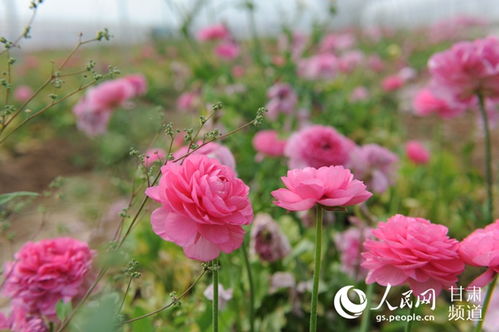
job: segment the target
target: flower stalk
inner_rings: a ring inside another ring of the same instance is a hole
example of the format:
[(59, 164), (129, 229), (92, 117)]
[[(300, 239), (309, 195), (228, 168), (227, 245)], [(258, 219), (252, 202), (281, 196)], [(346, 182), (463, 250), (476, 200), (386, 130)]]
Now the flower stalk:
[(316, 206), (316, 224), (315, 247), (315, 257), (313, 283), (313, 287), (311, 303), (311, 307), (310, 326), (309, 331), (313, 332), (317, 331), (317, 314), (318, 296), (319, 280), (321, 267), (322, 245), (322, 238), (323, 216), (323, 209), (318, 203)]

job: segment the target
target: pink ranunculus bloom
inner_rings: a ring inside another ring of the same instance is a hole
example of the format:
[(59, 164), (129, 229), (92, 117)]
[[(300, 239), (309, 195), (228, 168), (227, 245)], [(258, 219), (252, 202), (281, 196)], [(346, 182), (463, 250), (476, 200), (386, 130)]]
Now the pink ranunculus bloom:
[(363, 63), (364, 59), (365, 58), (363, 53), (357, 50), (355, 50), (347, 52), (340, 57), (339, 62), (339, 70), (345, 73), (348, 73), (352, 71)]
[(159, 148), (152, 148), (147, 150), (144, 156), (144, 164), (147, 168), (148, 167), (152, 166), (156, 161), (165, 161), (166, 153), (163, 149)]
[(91, 107), (99, 111), (110, 111), (125, 104), (130, 98), (134, 97), (135, 90), (134, 86), (124, 79), (117, 79), (104, 82), (89, 90), (86, 95), (86, 99), (90, 106)]
[[(256, 133), (252, 141), (253, 147), (257, 151), (259, 155), (264, 156), (278, 157), (283, 156), (286, 144), (286, 140), (280, 139), (277, 131), (273, 130), (262, 130)], [(262, 159), (261, 157), (257, 159)]]
[(330, 54), (320, 54), (307, 58), (303, 59), (298, 62), (298, 74), (299, 76), (309, 80), (313, 80), (322, 79), (326, 80), (334, 78), (337, 74), (339, 70), (339, 62), (338, 58), (334, 55)]
[(43, 319), (39, 316), (29, 314), (21, 305), (16, 305), (13, 309), (10, 317), (8, 321), (9, 327), (4, 327), (0, 326), (0, 330), (4, 328), (14, 332), (48, 332), (49, 330)]
[(426, 116), (434, 113), (438, 115), (443, 118), (452, 118), (461, 114), (467, 109), (464, 104), (446, 100), (442, 98), (435, 96), (433, 92), (428, 88), (424, 88), (417, 93), (414, 98), (412, 104), (414, 110), (416, 114), (422, 116)]
[(312, 125), (301, 130), (290, 137), (286, 145), (284, 153), (289, 159), (289, 169), (308, 167), (306, 166), (317, 168), (324, 166), (339, 165), (344, 165), (348, 162), (351, 152), (355, 145), (352, 141), (339, 133), (335, 129), (331, 127), (319, 125)]
[(365, 182), (370, 190), (379, 193), (386, 191), (394, 182), (398, 161), (398, 157), (393, 153), (387, 149), (375, 144), (369, 144), (355, 148), (352, 152), (347, 167), (351, 169), (355, 177)]
[(232, 60), (236, 58), (240, 55), (240, 47), (235, 43), (231, 41), (227, 42), (224, 42), (218, 45), (215, 49), (215, 54), (220, 58), (224, 60)]
[(266, 106), (268, 110), (267, 116), (274, 121), (280, 113), (288, 114), (288, 115), (292, 113), (298, 101), (297, 96), (293, 89), (289, 84), (283, 83), (277, 83), (268, 89), (267, 94), (269, 101)]
[(489, 37), (484, 39), (480, 39), (470, 42), (459, 42), (453, 45), (450, 49), (436, 54), (431, 57), (428, 63), (429, 70), (432, 77), (432, 84), (444, 93), (449, 94), (461, 101), (466, 101), (474, 97), (477, 93), (481, 93), (485, 97), (499, 97), (499, 40), (495, 37)]
[(359, 101), (363, 101), (368, 99), (369, 97), (369, 92), (366, 87), (362, 86), (357, 86), (352, 92), (350, 96), (350, 101), (354, 101), (352, 102)]
[(395, 286), (408, 283), (416, 296), (429, 289), (434, 289), (437, 295), (443, 289), (447, 289), (455, 284), (459, 275), (464, 271), (464, 264), (458, 254), (459, 241), (448, 237), (448, 228), (442, 225), (433, 224), (425, 219), (396, 215), (383, 222), (379, 223), (377, 228), (371, 232), (377, 239), (369, 239), (364, 242), (365, 251), (362, 255), (363, 259), (362, 267), (369, 271), (365, 282), (370, 284), (375, 282), (384, 286), (390, 285)]
[(274, 262), (282, 259), (289, 254), (291, 250), (289, 242), (285, 234), (283, 234), (278, 224), (274, 221), (270, 215), (263, 213), (259, 213), (255, 217), (251, 231), (251, 248), (254, 253), (256, 253), (261, 260), (270, 262)]
[(75, 105), (73, 109), (73, 113), (76, 117), (77, 128), (85, 133), (87, 136), (92, 137), (104, 134), (106, 132), (111, 115), (111, 110), (102, 110), (94, 108), (88, 100), (88, 99), (84, 97)]
[(333, 33), (329, 34), (324, 37), (321, 41), (319, 48), (321, 52), (331, 52), (345, 50), (351, 48), (355, 45), (355, 37), (351, 33), (345, 32), (347, 33), (339, 33), (341, 34)]
[[(235, 159), (231, 151), (225, 146), (221, 144), (215, 142), (211, 142), (206, 144), (191, 154), (200, 154), (218, 160), (221, 164), (229, 167), (235, 170), (236, 166)], [(177, 159), (183, 156), (188, 152), (188, 146), (183, 146), (173, 154), (174, 158)], [(197, 143), (200, 147), (202, 145), (202, 141), (198, 141)]]
[(499, 236), (499, 219), (484, 228), (478, 229), (473, 232), (464, 239), (462, 241), (459, 246), (459, 254), (464, 262), (469, 265), (487, 267), (487, 271), (482, 274), (474, 280), (471, 284), (478, 287), (483, 287), (490, 283), (494, 277), (499, 271), (499, 244), (498, 240)]
[(415, 164), (421, 165), (426, 164), (429, 162), (430, 156), (430, 152), (425, 148), (423, 144), (418, 141), (413, 140), (406, 143), (406, 154), (409, 160), (411, 161)]
[(342, 166), (330, 166), (328, 167), (322, 167), (318, 169), (310, 167), (302, 169), (297, 169), (289, 170), (286, 176), (280, 177), (287, 188), (281, 188), (272, 192), (272, 195), (275, 199), (274, 204), (290, 211), (305, 211), (317, 204), (328, 207), (341, 207), (355, 205), (365, 201), (373, 195), (367, 190), (364, 183), (354, 178), (350, 170), (346, 169)]
[(6, 263), (5, 270), (6, 280), (3, 293), (12, 299), (12, 303), (21, 306), (32, 315), (42, 315), (53, 319), (56, 315), (56, 303), (60, 300), (69, 301), (82, 295), (86, 289), (85, 284), (89, 275), (94, 254), (87, 244), (72, 238), (56, 238), (26, 243), (15, 255), (15, 261)]
[(161, 207), (153, 211), (151, 218), (152, 230), (164, 240), (173, 242), (182, 247), (186, 256), (192, 259), (203, 261), (209, 261), (218, 257), (220, 252), (229, 253), (239, 248), (242, 244), (244, 233), (243, 225), (250, 224), (253, 218), (253, 211), (248, 197), (249, 189), (230, 167), (221, 164), (216, 160), (197, 153), (184, 159), (183, 163), (169, 163), (161, 168), (162, 175), (157, 186), (146, 188), (146, 195), (160, 203)]
[(405, 82), (403, 78), (402, 78), (398, 75), (393, 75), (385, 78), (382, 82), (382, 87), (384, 91), (388, 92), (395, 91), (399, 89), (403, 86)]
[(334, 239), (339, 252), (340, 252), (341, 270), (353, 278), (359, 279), (364, 279), (367, 274), (367, 270), (366, 270), (360, 266), (361, 262), (361, 253), (363, 248), (363, 244), (366, 239), (371, 237), (371, 229), (367, 228), (360, 228), (352, 227), (345, 231), (337, 234), (336, 234)]
[(33, 91), (30, 86), (25, 85), (21, 85), (16, 88), (14, 92), (14, 97), (17, 101), (21, 102), (25, 102), (26, 101), (33, 95)]
[(209, 26), (202, 29), (198, 32), (197, 37), (200, 41), (207, 41), (222, 40), (226, 39), (230, 37), (230, 33), (226, 26), (223, 24), (214, 24), (216, 25)]
[(147, 81), (145, 77), (143, 75), (139, 74), (131, 74), (133, 75), (128, 75), (122, 78), (122, 80), (123, 80), (131, 85), (133, 89), (133, 97), (139, 96), (145, 94), (147, 90)]
[(375, 72), (381, 72), (384, 68), (384, 63), (381, 58), (377, 55), (370, 55), (367, 60), (367, 65), (369, 68), (370, 69)]
[(183, 110), (192, 110), (199, 106), (201, 102), (199, 93), (197, 92), (183, 92), (179, 97), (176, 102), (176, 105), (178, 109)]

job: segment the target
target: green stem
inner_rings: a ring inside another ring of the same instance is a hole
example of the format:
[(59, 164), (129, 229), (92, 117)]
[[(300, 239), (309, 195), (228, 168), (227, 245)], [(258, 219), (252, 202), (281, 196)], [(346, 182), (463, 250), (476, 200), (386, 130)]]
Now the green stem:
[(488, 308), (492, 297), (492, 295), (496, 287), (497, 279), (497, 273), (493, 280), (489, 285), (487, 291), (484, 301), (482, 311), (482, 318), (477, 324), (474, 330), (476, 332), (480, 332), (482, 331), (482, 327), (484, 323), (487, 311)]
[[(408, 320), (405, 327), (405, 332), (410, 332), (412, 329), (413, 324), (413, 320), (411, 319), (412, 320)], [(411, 316), (415, 313), (415, 309), (416, 309), (415, 305), (413, 305), (410, 310), (410, 311), (409, 315)]]
[(218, 269), (219, 269), (218, 260), (214, 259), (212, 263), (212, 275), (213, 291), (212, 312), (212, 321), (213, 327), (212, 331), (214, 332), (218, 332), (219, 331), (218, 326), (218, 295), (219, 297), (218, 286), (219, 282)]
[(317, 204), (316, 207), (316, 224), (315, 247), (315, 263), (313, 281), (313, 289), (311, 303), (310, 330), (308, 331), (312, 332), (317, 331), (317, 313), (318, 295), (319, 281), (321, 266), (322, 235), (323, 214), (323, 210), (321, 206)]
[(367, 285), (367, 306), (368, 310), (364, 312), (362, 319), (360, 330), (360, 332), (369, 332), (370, 322), (370, 314), (371, 310), (368, 309), (371, 307), (373, 293), (374, 291), (374, 283)]
[(491, 222), (493, 218), (493, 186), (492, 163), (492, 156), (491, 141), (489, 123), (488, 115), (485, 108), (485, 103), (483, 95), (479, 92), (477, 95), (479, 102), (479, 110), (482, 118), (484, 130), (485, 140), (485, 167), (486, 175), (487, 197), (487, 223)]
[(249, 311), (250, 313), (250, 332), (254, 332), (254, 322), (255, 318), (254, 311), (254, 286), (252, 273), (248, 255), (247, 248), (247, 247), (244, 241), (243, 244), (242, 250), (244, 258), (244, 262), (247, 273), (249, 285), (250, 305)]

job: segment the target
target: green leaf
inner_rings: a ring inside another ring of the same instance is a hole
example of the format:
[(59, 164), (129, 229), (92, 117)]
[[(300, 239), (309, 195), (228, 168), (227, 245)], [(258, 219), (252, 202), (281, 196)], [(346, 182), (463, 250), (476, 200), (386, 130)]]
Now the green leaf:
[(21, 192), (14, 192), (10, 193), (0, 194), (0, 205), (3, 205), (13, 199), (20, 197), (28, 196), (33, 197), (39, 196), (39, 194), (35, 192), (19, 191)]
[(72, 305), (70, 301), (66, 303), (61, 300), (56, 303), (56, 314), (60, 321), (64, 321), (65, 319), (71, 311), (72, 309)]

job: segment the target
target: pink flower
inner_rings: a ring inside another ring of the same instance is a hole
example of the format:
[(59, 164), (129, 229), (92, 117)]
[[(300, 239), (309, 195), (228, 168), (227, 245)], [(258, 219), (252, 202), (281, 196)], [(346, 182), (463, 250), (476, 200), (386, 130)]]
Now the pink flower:
[(422, 116), (426, 116), (435, 113), (443, 118), (451, 118), (457, 116), (461, 114), (465, 111), (465, 106), (460, 103), (452, 102), (436, 97), (428, 87), (419, 91), (412, 101), (413, 108), (416, 114)]
[(432, 76), (432, 84), (444, 94), (451, 95), (461, 101), (467, 101), (479, 92), (486, 97), (495, 97), (499, 96), (499, 39), (493, 37), (489, 37), (484, 39), (480, 39), (470, 42), (460, 42), (453, 45), (450, 49), (436, 54), (431, 57), (428, 63), (429, 70)]
[(136, 88), (126, 80), (122, 79), (113, 80), (107, 81), (89, 90), (86, 95), (86, 99), (90, 106), (96, 110), (101, 111), (109, 111), (124, 105), (127, 100), (135, 96)]
[(389, 92), (397, 90), (403, 86), (404, 84), (404, 80), (398, 75), (393, 75), (385, 78), (382, 82), (382, 87), (384, 91)]
[(428, 163), (430, 158), (430, 153), (420, 142), (413, 140), (406, 143), (406, 154), (409, 159), (410, 160), (414, 163), (420, 165), (426, 164)]
[(20, 85), (22, 86), (17, 87), (14, 92), (14, 97), (17, 101), (22, 102), (24, 102), (28, 100), (33, 94), (33, 90), (29, 86), (25, 85)]
[(342, 33), (340, 34), (332, 33), (325, 36), (322, 40), (320, 44), (320, 52), (328, 52), (339, 51), (351, 48), (355, 45), (355, 37), (350, 33)]
[(218, 24), (210, 26), (209, 26), (202, 29), (198, 32), (197, 37), (200, 41), (207, 41), (222, 40), (227, 38), (231, 35), (230, 34), (227, 28), (224, 24)]
[[(233, 290), (230, 288), (226, 290), (223, 286), (222, 284), (218, 284), (218, 293), (219, 291), (218, 306), (219, 310), (223, 310), (225, 307), (228, 301), (232, 299), (233, 295)], [(204, 290), (203, 294), (208, 300), (213, 301), (214, 289), (213, 284), (211, 284)]]
[(153, 231), (164, 240), (173, 242), (182, 247), (186, 256), (192, 259), (203, 261), (209, 261), (219, 256), (220, 252), (230, 253), (241, 246), (244, 236), (243, 225), (250, 224), (253, 218), (253, 212), (248, 196), (249, 188), (237, 177), (231, 168), (220, 164), (217, 160), (198, 154), (187, 157), (182, 163), (169, 163), (161, 168), (162, 175), (157, 186), (147, 188), (146, 194), (157, 202), (161, 203), (161, 207), (153, 211), (151, 218)]
[(337, 74), (340, 65), (337, 57), (331, 54), (320, 54), (304, 59), (300, 60), (298, 64), (298, 75), (303, 78), (311, 80), (324, 79), (326, 80), (334, 78)]
[(107, 110), (100, 110), (93, 107), (87, 98), (83, 98), (73, 107), (73, 112), (76, 117), (77, 128), (82, 131), (88, 136), (92, 137), (104, 134), (106, 132), (111, 115), (111, 111)]
[(355, 177), (365, 182), (370, 190), (381, 193), (387, 190), (389, 186), (393, 184), (393, 180), (395, 175), (398, 161), (398, 157), (390, 151), (376, 144), (369, 144), (353, 149), (348, 166), (352, 171)]
[(277, 131), (273, 130), (262, 130), (256, 133), (252, 141), (253, 146), (258, 153), (262, 155), (267, 156), (278, 157), (283, 156), (286, 143), (286, 140), (280, 139)]
[(195, 92), (185, 92), (181, 94), (177, 100), (176, 104), (178, 109), (183, 110), (192, 110), (196, 108), (201, 102), (200, 98), (199, 93)]
[(474, 280), (471, 284), (478, 287), (482, 287), (487, 285), (499, 271), (499, 243), (497, 240), (499, 237), (499, 219), (484, 228), (478, 229), (473, 232), (464, 239), (462, 241), (459, 246), (459, 254), (464, 262), (469, 265), (487, 267), (487, 271), (482, 274)]
[(238, 57), (240, 53), (240, 48), (236, 43), (232, 42), (226, 42), (219, 44), (215, 49), (215, 54), (219, 57), (224, 60), (232, 60)]
[(318, 169), (310, 167), (299, 169), (289, 170), (286, 176), (280, 177), (287, 188), (281, 188), (272, 192), (272, 196), (277, 200), (273, 202), (276, 205), (291, 211), (303, 211), (312, 208), (315, 204), (319, 204), (329, 207), (339, 207), (355, 205), (366, 201), (372, 194), (366, 190), (366, 186), (360, 181), (355, 179), (349, 170), (341, 166), (330, 166), (328, 167), (322, 167)]
[(318, 168), (323, 166), (340, 165), (344, 165), (348, 162), (351, 151), (356, 145), (350, 140), (337, 132), (334, 128), (320, 125), (314, 125), (305, 128), (294, 134), (289, 138), (284, 153), (289, 159), (289, 168), (302, 168), (308, 166)]
[(380, 57), (377, 55), (370, 55), (367, 60), (367, 64), (370, 69), (375, 72), (381, 72), (384, 68), (384, 64)]
[(438, 295), (442, 289), (446, 289), (455, 284), (458, 276), (464, 271), (464, 265), (458, 254), (459, 241), (449, 238), (447, 234), (448, 230), (446, 226), (433, 224), (429, 221), (421, 218), (408, 217), (401, 215), (396, 215), (383, 222), (379, 223), (377, 228), (371, 232), (378, 240), (369, 239), (365, 241), (364, 246), (367, 250), (362, 254), (363, 258), (362, 267), (369, 271), (365, 282), (370, 284), (375, 282), (385, 286), (390, 285), (395, 286), (408, 283), (415, 294), (419, 295), (426, 290), (432, 288)]
[(263, 261), (273, 262), (282, 259), (290, 253), (291, 249), (287, 237), (282, 232), (278, 224), (274, 221), (270, 215), (264, 213), (260, 213), (256, 215), (251, 231), (251, 248), (259, 257)]
[(135, 74), (131, 75), (127, 75), (121, 79), (123, 80), (132, 86), (133, 92), (133, 96), (139, 96), (144, 94), (147, 90), (147, 82), (144, 76), (140, 74)]
[(86, 243), (70, 238), (55, 238), (34, 242), (28, 242), (16, 253), (14, 262), (7, 263), (5, 269), (7, 277), (4, 289), (4, 294), (10, 297), (16, 305), (20, 305), (29, 313), (35, 315), (44, 315), (54, 319), (56, 313), (55, 306), (59, 300), (68, 301), (81, 295), (86, 289), (85, 282), (91, 267), (93, 253)]
[[(226, 165), (234, 170), (236, 169), (236, 165), (234, 157), (232, 153), (226, 146), (219, 144), (215, 142), (210, 142), (199, 148), (191, 154), (200, 154), (218, 160), (222, 165)], [(174, 158), (177, 159), (185, 155), (188, 151), (188, 146), (184, 146), (177, 150), (174, 154)], [(200, 147), (202, 145), (202, 141), (198, 141), (197, 143)]]
[(239, 78), (244, 76), (246, 71), (244, 67), (240, 65), (237, 65), (233, 67), (231, 72), (234, 77)]
[[(12, 311), (11, 316), (8, 322), (9, 326), (3, 328), (8, 329), (14, 332), (48, 332), (49, 330), (44, 321), (40, 316), (35, 315), (31, 315), (27, 313), (25, 309), (20, 306), (15, 306)], [(2, 329), (1, 325), (0, 329)]]
[(353, 70), (362, 64), (364, 60), (364, 55), (362, 52), (355, 50), (356, 51), (351, 51), (347, 52), (340, 57), (339, 62), (339, 67), (340, 71), (347, 73), (351, 72)]
[(269, 118), (273, 120), (277, 119), (279, 113), (290, 114), (292, 113), (297, 103), (298, 99), (296, 94), (293, 89), (289, 84), (283, 83), (277, 83), (270, 87), (267, 93), (267, 97), (270, 99), (266, 106), (268, 110), (267, 114)]
[(166, 153), (163, 149), (159, 148), (153, 148), (147, 150), (144, 157), (144, 163), (145, 167), (149, 167), (153, 165), (156, 161), (165, 161)]
[(360, 101), (367, 100), (369, 97), (369, 92), (366, 87), (362, 86), (357, 86), (352, 92), (350, 96), (350, 101)]
[(371, 229), (367, 228), (360, 229), (358, 228), (352, 227), (345, 231), (335, 235), (335, 243), (340, 255), (341, 269), (347, 274), (353, 278), (359, 278), (364, 279), (368, 272), (360, 266), (361, 262), (361, 254), (364, 241), (371, 236)]

